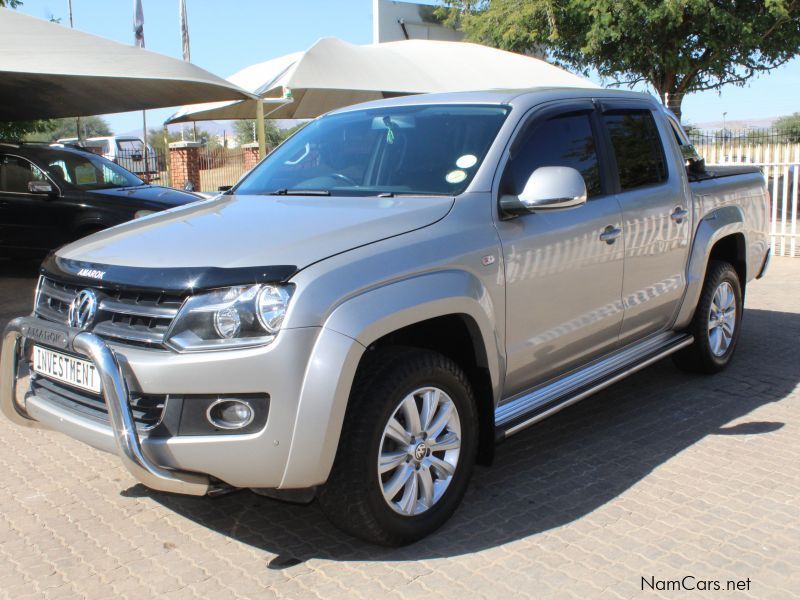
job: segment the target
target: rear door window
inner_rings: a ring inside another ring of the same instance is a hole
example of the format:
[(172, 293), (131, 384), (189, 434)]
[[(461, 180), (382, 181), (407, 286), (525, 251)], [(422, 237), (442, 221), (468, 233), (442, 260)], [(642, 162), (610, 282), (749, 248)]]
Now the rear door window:
[(615, 154), (620, 186), (622, 191), (658, 184), (667, 180), (666, 162), (661, 139), (651, 112), (645, 109), (625, 109), (606, 112), (603, 117)]
[(506, 168), (501, 184), (501, 194), (520, 195), (529, 177), (537, 168), (545, 166), (560, 166), (571, 167), (580, 172), (584, 179), (589, 197), (601, 195), (600, 166), (589, 112), (559, 115), (535, 124), (527, 134)]

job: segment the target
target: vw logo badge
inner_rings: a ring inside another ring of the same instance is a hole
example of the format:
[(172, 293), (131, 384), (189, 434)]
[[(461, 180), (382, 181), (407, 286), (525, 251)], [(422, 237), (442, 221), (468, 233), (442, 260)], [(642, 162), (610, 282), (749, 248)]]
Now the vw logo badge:
[(68, 322), (70, 326), (75, 328), (84, 329), (92, 323), (96, 314), (98, 302), (96, 293), (90, 289), (84, 289), (78, 293), (69, 306), (68, 318)]

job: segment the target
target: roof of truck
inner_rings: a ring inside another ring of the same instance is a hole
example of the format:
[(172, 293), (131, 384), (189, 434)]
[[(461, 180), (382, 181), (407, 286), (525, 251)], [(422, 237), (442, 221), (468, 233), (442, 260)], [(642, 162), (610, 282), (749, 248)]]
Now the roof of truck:
[(532, 101), (536, 99), (542, 101), (567, 96), (574, 98), (626, 98), (656, 100), (652, 95), (633, 91), (597, 88), (547, 87), (538, 88), (474, 91), (409, 95), (373, 101), (354, 105), (331, 111), (332, 114), (364, 109), (392, 106), (405, 106), (435, 104), (487, 104), (510, 105), (522, 100)]

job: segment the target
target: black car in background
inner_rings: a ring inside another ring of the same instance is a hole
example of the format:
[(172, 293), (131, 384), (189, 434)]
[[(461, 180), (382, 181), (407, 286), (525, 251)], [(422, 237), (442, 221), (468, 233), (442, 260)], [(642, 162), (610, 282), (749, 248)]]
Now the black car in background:
[(81, 149), (59, 145), (0, 142), (0, 256), (40, 256), (57, 247), (95, 232), (145, 215), (202, 199), (199, 195), (164, 187), (147, 184), (132, 173), (103, 157)]

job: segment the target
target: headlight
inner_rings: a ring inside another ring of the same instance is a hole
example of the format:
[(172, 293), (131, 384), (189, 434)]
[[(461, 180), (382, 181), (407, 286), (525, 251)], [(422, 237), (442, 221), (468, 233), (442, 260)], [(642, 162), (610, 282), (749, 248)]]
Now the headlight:
[(273, 333), (277, 333), (281, 327), (282, 323), (290, 297), (290, 294), (286, 287), (270, 285), (266, 285), (258, 293), (256, 302), (257, 308), (257, 316), (259, 321), (266, 331)]
[(144, 217), (155, 213), (157, 211), (147, 210), (140, 210), (135, 212), (134, 217), (136, 219)]
[(259, 346), (272, 342), (280, 329), (290, 300), (293, 287), (278, 285), (253, 285), (227, 288), (199, 294), (188, 299), (181, 308), (174, 320), (166, 337), (165, 344), (180, 352), (199, 351)]

